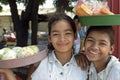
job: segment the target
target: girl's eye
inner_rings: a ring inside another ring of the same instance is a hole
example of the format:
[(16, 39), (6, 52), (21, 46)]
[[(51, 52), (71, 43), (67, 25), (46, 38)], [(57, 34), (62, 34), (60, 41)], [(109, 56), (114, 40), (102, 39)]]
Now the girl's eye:
[(89, 42), (93, 42), (93, 40), (92, 39), (88, 39), (85, 41)]
[(68, 31), (64, 34), (68, 35), (72, 35), (73, 32), (72, 31)]
[(100, 45), (104, 45), (102, 46), (106, 45), (106, 43), (102, 43), (104, 42), (100, 43)]
[(53, 36), (57, 35), (59, 34), (53, 34)]
[(68, 32), (70, 33), (66, 33), (67, 35), (71, 35), (73, 33)]

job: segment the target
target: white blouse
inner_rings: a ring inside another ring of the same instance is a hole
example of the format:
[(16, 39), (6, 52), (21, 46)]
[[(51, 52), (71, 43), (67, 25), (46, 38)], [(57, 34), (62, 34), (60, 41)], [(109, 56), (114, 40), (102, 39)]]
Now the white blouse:
[(63, 66), (62, 65), (57, 59), (54, 54), (54, 50), (51, 55), (51, 53), (43, 60), (42, 60), (40, 64), (36, 70), (32, 75), (31, 78), (32, 76), (32, 80), (86, 80), (87, 76), (87, 70), (84, 71), (82, 70), (81, 69), (79, 66), (78, 67), (75, 59), (73, 55), (71, 59), (71, 60)]
[(97, 73), (95, 68), (93, 64), (94, 63), (91, 63), (89, 73), (89, 80), (120, 80), (120, 63), (118, 59), (116, 57), (112, 56), (111, 55), (111, 60), (110, 61), (106, 67), (105, 69), (98, 73)]

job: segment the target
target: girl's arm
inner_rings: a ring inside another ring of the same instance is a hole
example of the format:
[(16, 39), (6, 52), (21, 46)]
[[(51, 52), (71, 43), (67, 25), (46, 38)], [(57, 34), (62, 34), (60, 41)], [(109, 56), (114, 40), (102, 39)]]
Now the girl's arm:
[(35, 68), (34, 64), (31, 64), (29, 67), (28, 71), (28, 75), (27, 80), (31, 80), (31, 74), (35, 71), (36, 67)]
[(5, 76), (5, 80), (16, 80), (16, 79), (15, 75), (11, 69), (0, 69), (0, 74), (4, 74)]
[(88, 69), (87, 68), (90, 64), (89, 60), (87, 58), (84, 54), (84, 50), (83, 52), (79, 52), (79, 54), (75, 55), (75, 59), (76, 59), (78, 66), (79, 66), (84, 70)]

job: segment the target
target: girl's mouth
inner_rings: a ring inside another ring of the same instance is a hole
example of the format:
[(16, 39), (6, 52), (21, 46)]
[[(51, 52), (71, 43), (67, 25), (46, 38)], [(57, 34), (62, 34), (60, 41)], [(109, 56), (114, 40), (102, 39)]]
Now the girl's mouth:
[(89, 51), (89, 54), (95, 54), (95, 55), (99, 53), (97, 53), (92, 51)]

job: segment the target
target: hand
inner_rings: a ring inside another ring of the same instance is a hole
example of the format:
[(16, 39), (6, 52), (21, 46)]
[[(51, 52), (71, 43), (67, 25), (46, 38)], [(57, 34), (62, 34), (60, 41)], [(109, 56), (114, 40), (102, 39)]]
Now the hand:
[(89, 60), (87, 58), (84, 54), (84, 52), (80, 52), (79, 54), (75, 55), (76, 63), (77, 61), (78, 67), (79, 65), (82, 69), (83, 70), (87, 69), (87, 68), (90, 64)]
[(10, 70), (12, 69), (0, 69), (0, 73), (4, 73), (4, 74), (13, 72)]
[(16, 80), (15, 76), (12, 70), (10, 69), (0, 69), (0, 73), (4, 74), (6, 78), (5, 80)]

